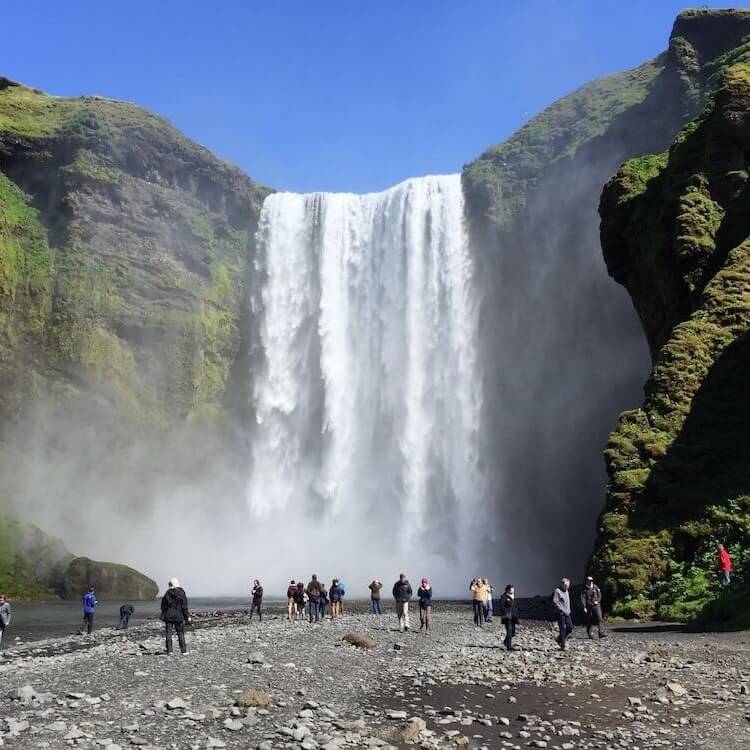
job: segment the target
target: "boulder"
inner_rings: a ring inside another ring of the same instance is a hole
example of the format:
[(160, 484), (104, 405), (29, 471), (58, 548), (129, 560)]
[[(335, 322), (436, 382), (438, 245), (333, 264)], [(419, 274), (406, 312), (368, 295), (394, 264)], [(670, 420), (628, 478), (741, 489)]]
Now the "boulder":
[(351, 632), (345, 635), (342, 640), (351, 645), (364, 649), (370, 649), (375, 648), (376, 642), (368, 636), (362, 633)]
[(70, 561), (57, 582), (56, 589), (59, 596), (64, 599), (78, 600), (90, 585), (94, 587), (98, 598), (102, 599), (131, 600), (153, 600), (159, 592), (156, 582), (134, 569), (124, 565), (114, 563), (94, 561), (85, 557), (76, 557)]

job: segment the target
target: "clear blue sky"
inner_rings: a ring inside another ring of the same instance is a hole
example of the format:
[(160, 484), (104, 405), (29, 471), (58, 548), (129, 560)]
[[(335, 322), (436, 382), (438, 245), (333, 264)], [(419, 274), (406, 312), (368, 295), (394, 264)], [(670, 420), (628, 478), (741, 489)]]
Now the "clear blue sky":
[(133, 101), (166, 116), (184, 132), (268, 185), (286, 190), (379, 190), (410, 176), (456, 171), (490, 145), (503, 140), (533, 114), (593, 77), (635, 66), (665, 48), (674, 17), (686, 5), (670, 0), (546, 0), (320, 0), (313, 2), (274, 0), (215, 0), (209, 3), (190, 0), (61, 0), (4, 0), (0, 73), (59, 95), (97, 94)]

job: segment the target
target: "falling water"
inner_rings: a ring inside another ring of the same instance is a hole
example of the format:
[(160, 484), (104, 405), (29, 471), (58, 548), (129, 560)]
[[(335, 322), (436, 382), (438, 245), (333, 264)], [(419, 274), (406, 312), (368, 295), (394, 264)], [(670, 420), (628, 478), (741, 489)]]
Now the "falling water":
[[(345, 565), (338, 555), (391, 559), (394, 555), (426, 565), (439, 561), (477, 563), (471, 540), (479, 529), (484, 486), (479, 464), (481, 385), (477, 352), (477, 320), (472, 258), (466, 232), (460, 175), (414, 178), (381, 193), (363, 195), (320, 193), (310, 194), (276, 193), (265, 199), (258, 232), (259, 266), (263, 285), (255, 304), (263, 362), (254, 368), (253, 408), (256, 416), (248, 494), (251, 512), (260, 524), (273, 518), (326, 532), (328, 560)], [(358, 541), (347, 553), (335, 544), (354, 538)], [(315, 533), (304, 544), (315, 548)], [(473, 570), (461, 570), (461, 580)]]

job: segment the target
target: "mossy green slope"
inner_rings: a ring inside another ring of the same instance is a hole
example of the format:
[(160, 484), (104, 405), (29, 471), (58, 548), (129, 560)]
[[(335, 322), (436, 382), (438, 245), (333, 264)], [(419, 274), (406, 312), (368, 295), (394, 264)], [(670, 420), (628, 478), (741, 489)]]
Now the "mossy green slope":
[[(604, 454), (611, 483), (591, 567), (603, 581), (616, 613), (684, 620), (700, 618), (750, 625), (748, 566), (750, 562), (750, 392), (746, 386), (750, 357), (750, 216), (750, 44), (722, 57), (711, 76), (717, 89), (702, 114), (681, 132), (667, 154), (627, 162), (604, 190), (601, 204), (603, 248), (610, 273), (629, 290), (647, 333), (654, 358), (643, 408), (623, 414)], [(715, 576), (714, 549), (722, 541), (732, 552), (740, 575), (730, 589), (720, 589)]]

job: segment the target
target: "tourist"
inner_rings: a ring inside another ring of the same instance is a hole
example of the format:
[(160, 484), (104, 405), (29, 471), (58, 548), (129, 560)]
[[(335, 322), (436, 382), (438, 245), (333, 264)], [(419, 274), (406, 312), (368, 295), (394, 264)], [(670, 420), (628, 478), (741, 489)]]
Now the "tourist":
[(731, 574), (733, 567), (731, 558), (728, 552), (722, 544), (718, 544), (717, 551), (717, 561), (720, 580), (723, 585), (729, 585), (731, 581)]
[(409, 601), (413, 594), (412, 588), (404, 573), (401, 573), (398, 580), (394, 584), (392, 591), (393, 597), (396, 603), (396, 610), (399, 623), (399, 627), (402, 632), (409, 631)]
[(161, 618), (165, 623), (166, 654), (171, 655), (173, 650), (173, 633), (177, 634), (180, 651), (183, 656), (188, 654), (185, 637), (185, 623), (191, 623), (191, 618), (189, 613), (187, 597), (177, 578), (171, 578), (168, 583), (168, 588), (161, 601)]
[(295, 593), (295, 602), (297, 613), (297, 619), (304, 619), (305, 613), (306, 593), (302, 581), (298, 581)]
[(326, 608), (328, 601), (328, 595), (325, 587), (322, 581), (320, 585), (321, 591), (319, 603), (319, 608), (320, 618), (322, 622), (325, 615)]
[(486, 586), (485, 604), (483, 612), (484, 620), (485, 623), (489, 623), (492, 621), (493, 609), (493, 585), (485, 578), (483, 580)]
[(4, 594), (0, 594), (0, 647), (2, 647), (3, 638), (7, 627), (8, 627), (11, 621), (11, 607)]
[(117, 628), (119, 630), (128, 629), (129, 625), (129, 621), (130, 617), (134, 614), (134, 607), (130, 604), (125, 603), (119, 608), (120, 622)]
[(320, 621), (320, 616), (319, 605), (321, 593), (321, 585), (318, 579), (317, 574), (313, 574), (311, 580), (307, 586), (307, 592), (309, 603), (309, 622), (311, 623)]
[(255, 579), (253, 583), (252, 594), (252, 601), (249, 620), (252, 620), (254, 611), (257, 611), (259, 620), (259, 622), (262, 622), (262, 612), (261, 610), (263, 594), (263, 588), (258, 579)]
[(426, 633), (430, 631), (431, 625), (431, 613), (433, 592), (431, 587), (427, 578), (421, 579), (421, 585), (417, 593), (419, 601), (420, 621), (420, 632), (423, 628)]
[(601, 603), (602, 599), (601, 592), (590, 575), (585, 580), (584, 586), (581, 595), (581, 601), (586, 621), (586, 626), (587, 634), (590, 639), (594, 638), (592, 631), (594, 625), (597, 625), (598, 635), (600, 639), (606, 637), (603, 624), (603, 619)]
[(336, 617), (341, 615), (342, 611), (341, 602), (342, 594), (338, 579), (333, 579), (333, 580), (328, 593), (330, 601), (331, 615), (331, 621), (333, 621)]
[(372, 613), (376, 615), (382, 615), (383, 613), (381, 601), (381, 591), (383, 583), (376, 579), (373, 580), (368, 587), (371, 593), (371, 603)]
[(339, 615), (344, 615), (344, 600), (346, 593), (347, 589), (346, 585), (344, 581), (339, 580), (338, 585), (340, 592), (341, 597), (339, 604)]
[(291, 620), (296, 619), (297, 614), (296, 601), (296, 595), (297, 585), (294, 579), (292, 579), (287, 590), (287, 620)]
[(504, 641), (507, 650), (512, 650), (512, 640), (515, 635), (516, 626), (519, 621), (517, 602), (515, 596), (515, 589), (512, 584), (508, 584), (505, 589), (499, 603), (501, 621), (505, 627), (506, 633)]
[(83, 634), (83, 629), (85, 628), (88, 635), (92, 633), (94, 626), (94, 613), (98, 602), (95, 595), (93, 587), (89, 587), (88, 592), (83, 597), (83, 619), (81, 628), (78, 632), (79, 636)]
[(469, 588), (472, 593), (473, 617), (475, 626), (482, 627), (484, 616), (484, 610), (486, 603), (486, 587), (485, 579), (481, 578), (476, 578), (472, 580)]
[(556, 640), (561, 650), (566, 650), (566, 641), (573, 631), (573, 626), (571, 616), (571, 608), (569, 591), (570, 581), (568, 578), (563, 578), (559, 587), (555, 589), (553, 596), (553, 603), (556, 609), (559, 632)]

